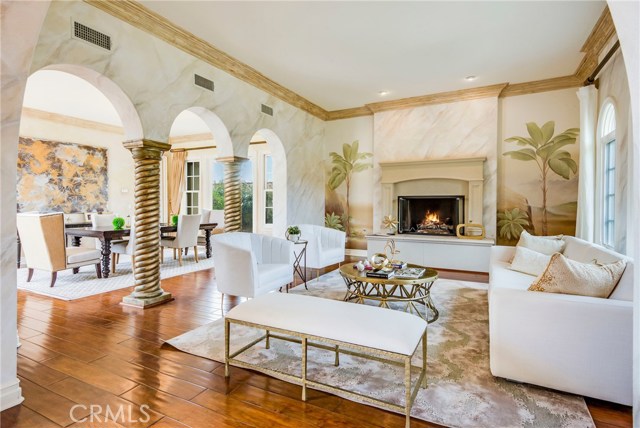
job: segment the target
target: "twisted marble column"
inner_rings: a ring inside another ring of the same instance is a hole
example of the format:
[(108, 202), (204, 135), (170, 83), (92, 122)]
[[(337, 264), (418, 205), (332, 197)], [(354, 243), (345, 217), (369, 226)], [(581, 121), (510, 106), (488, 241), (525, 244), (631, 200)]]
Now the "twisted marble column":
[(162, 153), (170, 148), (169, 144), (162, 143), (149, 140), (141, 140), (123, 143), (125, 147), (131, 151), (134, 159), (135, 177), (135, 235), (136, 243), (134, 252), (136, 264), (134, 273), (135, 283), (134, 291), (130, 295), (123, 298), (123, 304), (144, 308), (162, 303), (173, 299), (170, 293), (165, 292), (160, 285), (160, 250), (159, 246), (160, 238), (159, 227), (160, 205), (160, 164)]
[(240, 173), (241, 163), (247, 160), (246, 158), (234, 157), (218, 158), (216, 161), (224, 163), (224, 210), (225, 232), (241, 231), (242, 214), (241, 197), (241, 180)]

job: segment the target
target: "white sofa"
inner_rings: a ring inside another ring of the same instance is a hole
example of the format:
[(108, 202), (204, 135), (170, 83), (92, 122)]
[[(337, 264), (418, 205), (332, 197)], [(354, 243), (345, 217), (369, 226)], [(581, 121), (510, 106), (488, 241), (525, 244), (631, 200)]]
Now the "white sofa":
[(287, 285), (293, 282), (293, 243), (284, 239), (251, 233), (237, 232), (219, 234), (212, 237), (212, 253), (215, 265), (215, 271), (218, 290), (222, 293), (236, 296), (252, 298)]
[(334, 229), (312, 224), (301, 224), (299, 226), (301, 233), (300, 239), (308, 241), (306, 252), (306, 267), (317, 270), (324, 267), (343, 262), (345, 258), (345, 246), (346, 236), (345, 232)]
[(632, 369), (633, 263), (625, 256), (568, 235), (562, 239), (567, 243), (563, 254), (570, 259), (587, 263), (595, 259), (600, 263), (608, 263), (623, 259), (628, 261), (627, 268), (609, 299), (581, 296), (530, 291), (526, 290), (536, 277), (508, 269), (516, 248), (497, 246), (492, 248), (490, 267), (489, 306), (490, 341), (490, 369), (494, 376), (628, 405), (632, 404)]

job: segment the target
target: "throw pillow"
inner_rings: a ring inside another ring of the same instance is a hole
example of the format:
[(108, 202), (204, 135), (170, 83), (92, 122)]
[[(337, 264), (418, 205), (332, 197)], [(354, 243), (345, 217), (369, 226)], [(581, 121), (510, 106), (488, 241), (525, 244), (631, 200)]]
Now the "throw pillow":
[(516, 247), (515, 254), (511, 263), (510, 269), (528, 274), (530, 275), (537, 276), (543, 272), (550, 262), (551, 256), (546, 255), (521, 246), (520, 247)]
[(555, 253), (562, 253), (566, 244), (564, 240), (562, 240), (562, 235), (552, 236), (535, 236), (530, 234), (524, 229), (517, 244), (518, 248), (521, 246), (540, 253), (550, 256)]
[(577, 262), (558, 253), (553, 255), (546, 269), (532, 284), (528, 290), (537, 291), (608, 298), (616, 287), (626, 267), (626, 260), (620, 260), (614, 263), (602, 265)]

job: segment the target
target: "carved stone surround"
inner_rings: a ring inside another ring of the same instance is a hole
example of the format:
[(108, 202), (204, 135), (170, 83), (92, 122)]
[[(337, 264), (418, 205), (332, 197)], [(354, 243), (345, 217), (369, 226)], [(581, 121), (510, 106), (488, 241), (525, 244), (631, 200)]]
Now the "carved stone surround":
[(483, 224), (483, 192), (484, 182), (483, 169), (486, 158), (482, 157), (474, 158), (444, 159), (398, 162), (380, 162), (381, 172), (382, 213), (397, 215), (397, 196), (454, 195), (465, 195), (465, 209), (464, 221)]

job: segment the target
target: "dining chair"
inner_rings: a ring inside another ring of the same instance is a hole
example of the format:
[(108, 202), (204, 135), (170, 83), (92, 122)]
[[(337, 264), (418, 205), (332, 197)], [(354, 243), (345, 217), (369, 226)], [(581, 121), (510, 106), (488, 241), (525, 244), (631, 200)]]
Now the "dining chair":
[(198, 232), (200, 227), (201, 215), (197, 214), (198, 215), (179, 215), (176, 236), (172, 237), (167, 236), (162, 238), (160, 243), (161, 251), (161, 261), (163, 261), (164, 246), (165, 247), (174, 249), (173, 254), (175, 260), (176, 257), (176, 250), (178, 250), (178, 257), (179, 265), (182, 266), (182, 250), (186, 248), (193, 248), (194, 250), (196, 263), (199, 261), (197, 249), (198, 237)]
[(100, 268), (101, 252), (95, 249), (79, 247), (66, 247), (65, 240), (64, 218), (62, 213), (37, 214), (31, 213), (19, 213), (17, 217), (17, 226), (27, 263), (28, 275), (27, 282), (31, 281), (35, 269), (51, 272), (51, 280), (50, 287), (54, 287), (57, 277), (57, 272), (68, 269), (73, 269), (74, 274), (78, 272), (80, 267), (95, 264), (96, 274), (98, 278), (102, 277)]
[(131, 223), (129, 240), (125, 241), (120, 241), (113, 243), (111, 247), (112, 259), (112, 273), (116, 273), (116, 266), (119, 261), (119, 257), (122, 253), (131, 257), (132, 270), (135, 274), (135, 250), (136, 246), (135, 227), (135, 220), (132, 220)]

